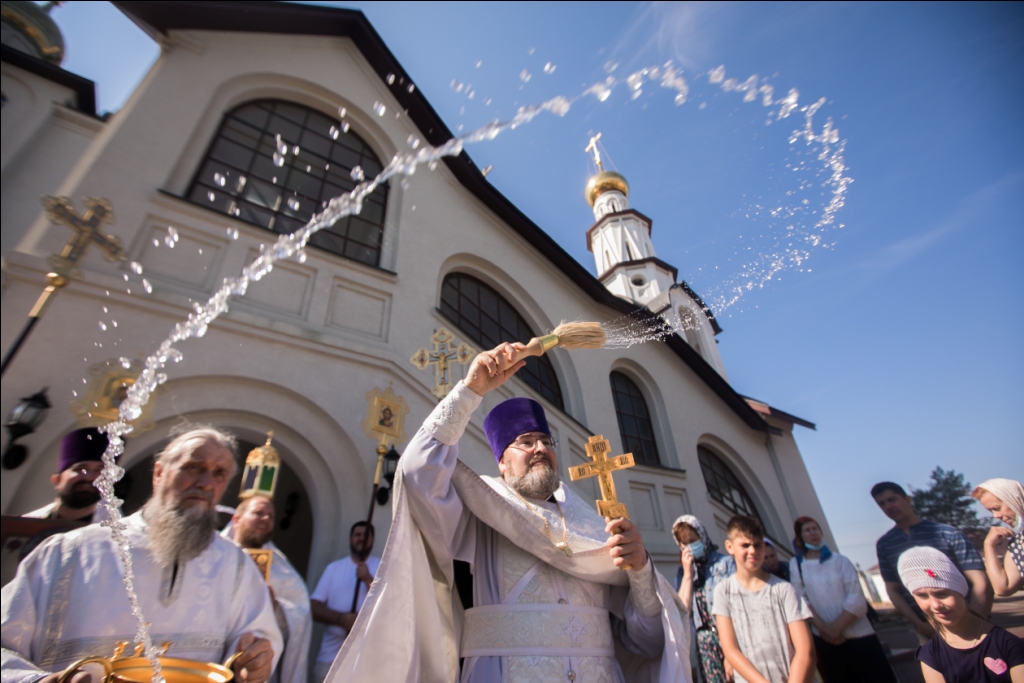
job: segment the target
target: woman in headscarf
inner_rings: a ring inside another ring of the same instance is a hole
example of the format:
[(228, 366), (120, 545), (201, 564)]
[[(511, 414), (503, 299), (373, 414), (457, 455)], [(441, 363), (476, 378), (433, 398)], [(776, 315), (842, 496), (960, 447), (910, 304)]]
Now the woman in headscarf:
[(995, 478), (984, 482), (976, 487), (971, 494), (1000, 521), (1007, 526), (991, 526), (984, 542), (986, 572), (997, 596), (1009, 596), (1021, 590), (1024, 585), (1024, 488), (1020, 482), (1008, 479)]
[(675, 521), (672, 528), (674, 537), (681, 550), (680, 565), (676, 579), (676, 588), (683, 603), (690, 611), (695, 630), (699, 665), (706, 683), (726, 683), (734, 678), (732, 668), (725, 661), (712, 611), (712, 603), (716, 585), (736, 572), (735, 560), (731, 556), (719, 554), (702, 523), (693, 515), (682, 515)]
[(848, 558), (832, 551), (825, 543), (820, 526), (814, 518), (804, 516), (795, 520), (793, 546), (796, 554), (790, 562), (791, 582), (799, 595), (809, 604), (812, 612), (812, 628), (819, 670), (827, 683), (859, 683), (866, 680), (875, 683), (897, 683), (880, 641), (866, 616), (868, 608), (855, 566)]

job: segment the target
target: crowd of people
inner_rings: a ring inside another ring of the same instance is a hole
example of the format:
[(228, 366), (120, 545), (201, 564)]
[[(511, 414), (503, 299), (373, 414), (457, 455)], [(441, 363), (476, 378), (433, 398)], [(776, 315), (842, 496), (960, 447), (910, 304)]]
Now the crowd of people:
[[(118, 554), (94, 485), (106, 440), (97, 430), (77, 430), (64, 439), (54, 485), (57, 499), (31, 516), (80, 522), (82, 527), (48, 538), (28, 554), (2, 592), (2, 683), (58, 683), (90, 683), (92, 673), (76, 664), (83, 656), (106, 655), (136, 636), (136, 618), (121, 581), (131, 572), (153, 643), (169, 643), (168, 655), (208, 662), (226, 661), (242, 683), (307, 683), (313, 621), (326, 626), (312, 666), (313, 683), (355, 681), (702, 681), (706, 683), (810, 683), (817, 673), (825, 683), (895, 682), (853, 562), (829, 547), (819, 521), (804, 515), (793, 522), (792, 553), (768, 537), (759, 519), (740, 515), (729, 520), (721, 553), (701, 519), (683, 514), (671, 527), (681, 557), (673, 586), (656, 570), (638, 528), (626, 518), (604, 519), (560, 481), (555, 440), (539, 403), (521, 397), (501, 402), (488, 413), (483, 425), (500, 476), (478, 476), (458, 461), (458, 442), (484, 395), (500, 386), (523, 365), (518, 345), (504, 344), (475, 358), (464, 380), (440, 403), (411, 441), (400, 461), (386, 563), (371, 555), (375, 529), (363, 521), (350, 528), (350, 555), (328, 565), (310, 595), (300, 574), (272, 542), (276, 514), (272, 500), (258, 495), (242, 499), (225, 528), (218, 530), (218, 505), (238, 467), (235, 437), (212, 426), (193, 426), (175, 435), (154, 460), (152, 494), (141, 510), (125, 518), (131, 563)], [(1024, 641), (988, 621), (994, 595), (1014, 595), (1024, 584), (1024, 490), (1017, 481), (991, 478), (971, 493), (997, 520), (984, 541), (984, 558), (959, 529), (918, 517), (904, 488), (884, 481), (869, 492), (895, 526), (877, 541), (879, 567), (890, 601), (921, 638), (917, 656), (926, 682), (1024, 681)], [(262, 551), (273, 559), (252, 562)]]

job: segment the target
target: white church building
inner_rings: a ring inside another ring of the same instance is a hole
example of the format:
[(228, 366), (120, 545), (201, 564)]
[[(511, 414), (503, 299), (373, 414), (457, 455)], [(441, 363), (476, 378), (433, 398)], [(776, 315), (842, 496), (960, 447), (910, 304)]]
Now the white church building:
[[(794, 428), (815, 425), (735, 392), (714, 340), (723, 330), (700, 298), (655, 251), (649, 218), (629, 204), (629, 184), (620, 174), (602, 170), (581, 191), (593, 207), (595, 223), (578, 227), (594, 256), (594, 268), (580, 264), (497, 190), (464, 152), (410, 178), (379, 187), (359, 213), (316, 235), (302, 260), (280, 262), (199, 339), (186, 341), (121, 461), (130, 474), (123, 496), (136, 509), (148, 493), (150, 459), (167, 441), (168, 430), (186, 420), (221, 425), (253, 448), (271, 429), (284, 465), (276, 492), (279, 524), (275, 539), (313, 586), (328, 562), (348, 554), (348, 528), (367, 514), (377, 453), (363, 428), (369, 391), (389, 387), (409, 406), (404, 432), (410, 437), (436, 404), (434, 367), (421, 370), (409, 360), (443, 327), (477, 350), (546, 333), (563, 320), (605, 321), (652, 313), (683, 324), (679, 335), (625, 349), (553, 350), (485, 399), (461, 442), (461, 458), (480, 473), (497, 473), (482, 427), (487, 410), (510, 396), (528, 396), (542, 403), (558, 442), (560, 469), (584, 463), (587, 438), (603, 433), (616, 453), (633, 452), (637, 466), (615, 475), (619, 491), (663, 574), (674, 580), (679, 554), (669, 529), (676, 516), (689, 512), (702, 519), (719, 545), (728, 519), (739, 513), (758, 516), (786, 558), (795, 517), (808, 514), (821, 521), (832, 548), (835, 543), (794, 437)], [(62, 435), (82, 424), (96, 424), (104, 413), (101, 400), (124, 359), (135, 361), (151, 353), (177, 322), (283, 233), (294, 231), (326, 200), (353, 188), (352, 167), (373, 176), (414, 136), (437, 146), (453, 136), (361, 12), (300, 4), (249, 2), (113, 2), (116, 7), (161, 45), (161, 55), (121, 110), (98, 118), (93, 83), (59, 68), (64, 45), (47, 14), (32, 3), (4, 2), (2, 62), (2, 352), (13, 345), (46, 282), (50, 255), (59, 253), (72, 232), (46, 218), (40, 196), (67, 196), (81, 214), (86, 196), (108, 199), (117, 220), (102, 229), (120, 238), (128, 259), (110, 263), (94, 246), (79, 267), (80, 277), (60, 290), (3, 376), (0, 409), (6, 415), (21, 399), (47, 387), (52, 409), (34, 433), (21, 440), (30, 453), (23, 466), (3, 471), (0, 512), (13, 516), (39, 507), (54, 497), (50, 481)], [(375, 513), (379, 554), (391, 516), (385, 505)], [(598, 497), (593, 480), (571, 484), (586, 497)], [(452, 382), (466, 367), (451, 363)]]

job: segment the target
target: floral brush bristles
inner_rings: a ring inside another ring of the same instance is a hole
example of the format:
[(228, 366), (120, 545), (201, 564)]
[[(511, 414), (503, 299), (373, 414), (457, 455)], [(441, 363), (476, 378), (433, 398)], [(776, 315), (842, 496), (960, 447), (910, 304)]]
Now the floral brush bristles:
[(606, 334), (601, 324), (594, 322), (567, 322), (563, 321), (551, 334), (531, 339), (522, 352), (521, 356), (540, 356), (553, 347), (560, 346), (567, 349), (600, 348), (606, 344), (607, 340)]

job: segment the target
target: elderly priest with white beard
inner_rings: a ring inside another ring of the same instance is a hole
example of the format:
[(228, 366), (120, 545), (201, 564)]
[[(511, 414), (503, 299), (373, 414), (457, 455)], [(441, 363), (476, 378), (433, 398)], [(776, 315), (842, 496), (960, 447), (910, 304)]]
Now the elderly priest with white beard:
[(628, 681), (689, 682), (689, 625), (681, 616), (682, 605), (666, 580), (655, 569), (636, 526), (624, 518), (607, 521), (596, 514), (591, 501), (581, 499), (560, 482), (555, 446), (542, 406), (529, 398), (514, 398), (497, 405), (483, 421), (501, 477), (480, 477), (458, 459), (458, 442), (485, 394), (497, 388), (522, 367), (523, 344), (505, 344), (476, 356), (465, 377), (435, 409), (404, 451), (398, 473), (392, 526), (380, 568), (351, 633), (327, 677), (326, 683), (379, 680), (395, 683), (419, 681), (507, 682), (562, 681), (569, 683)]
[[(232, 665), (237, 681), (265, 683), (283, 647), (270, 596), (257, 567), (244, 551), (216, 533), (216, 506), (237, 469), (235, 438), (213, 427), (195, 427), (175, 437), (156, 458), (153, 474), (153, 494), (141, 511), (126, 518), (138, 598), (154, 643), (170, 642), (168, 656), (218, 663), (237, 651), (242, 653)], [(134, 641), (136, 627), (122, 579), (123, 569), (108, 527), (92, 525), (47, 539), (22, 562), (13, 581), (2, 588), (2, 683), (55, 683), (60, 671), (81, 657), (96, 655), (110, 657), (119, 641)], [(71, 683), (89, 683), (89, 673), (77, 673)]]

